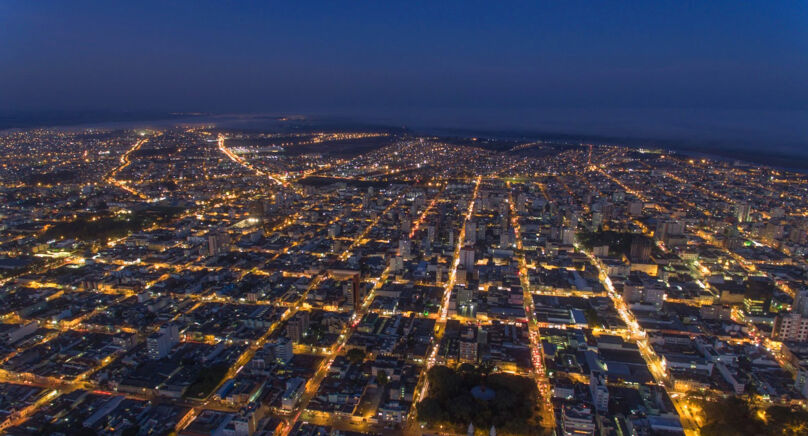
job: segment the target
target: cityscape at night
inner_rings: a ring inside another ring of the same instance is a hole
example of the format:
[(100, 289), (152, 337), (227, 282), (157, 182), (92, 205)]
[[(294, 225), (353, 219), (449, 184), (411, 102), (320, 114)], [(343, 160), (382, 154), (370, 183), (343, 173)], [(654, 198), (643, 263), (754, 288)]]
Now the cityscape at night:
[(808, 180), (801, 174), (744, 163), (693, 158), (657, 149), (635, 149), (610, 145), (426, 137), (381, 130), (273, 133), (200, 126), (159, 130), (39, 129), (3, 134), (2, 181), (2, 354), (3, 432), (14, 435), (93, 432), (100, 434), (321, 434), (325, 429), (372, 434), (465, 433), (469, 427), (509, 434), (678, 434), (694, 434), (716, 416), (704, 412), (738, 398), (762, 416), (804, 406), (808, 392), (808, 298), (805, 256), (808, 245)]
[[(58, 1), (0, 3), (0, 93), (0, 435), (192, 436), (521, 435), (547, 436), (808, 435), (808, 25), (808, 7), (785, 1), (777, 7), (621, 2), (515, 5), (511, 8), (445, 6), (311, 3), (312, 12), (289, 5), (240, 5), (211, 2), (109, 6), (90, 1), (80, 9)], [(36, 25), (43, 33), (22, 35)]]

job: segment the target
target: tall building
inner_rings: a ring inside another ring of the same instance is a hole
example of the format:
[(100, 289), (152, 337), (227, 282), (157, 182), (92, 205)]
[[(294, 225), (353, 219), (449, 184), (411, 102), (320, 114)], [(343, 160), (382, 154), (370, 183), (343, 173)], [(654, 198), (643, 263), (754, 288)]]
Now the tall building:
[(771, 301), (770, 297), (762, 293), (749, 292), (744, 296), (743, 303), (744, 311), (747, 315), (758, 316), (765, 316), (768, 312)]
[(460, 249), (460, 264), (468, 271), (472, 271), (474, 267), (475, 263), (475, 254), (474, 247), (466, 246)]
[(170, 323), (162, 326), (159, 330), (160, 333), (168, 335), (169, 340), (174, 344), (179, 343), (180, 339), (179, 334), (179, 329), (178, 325), (174, 323)]
[(217, 230), (215, 231), (211, 231), (208, 235), (208, 252), (210, 256), (212, 256), (229, 251), (230, 249), (230, 238), (226, 231), (222, 230)]
[(524, 193), (520, 193), (517, 198), (516, 203), (516, 208), (517, 212), (521, 213), (525, 213), (527, 210), (527, 204), (528, 200), (526, 194)]
[(473, 221), (469, 220), (465, 225), (465, 237), (464, 244), (474, 244), (477, 239), (477, 224)]
[(804, 397), (808, 397), (808, 370), (804, 367), (800, 367), (797, 369), (797, 373), (794, 386)]
[(560, 233), (561, 233), (560, 237), (561, 241), (562, 244), (569, 245), (573, 244), (575, 232), (573, 228), (563, 227), (565, 228), (562, 228)]
[(591, 409), (588, 405), (581, 403), (576, 404), (567, 404), (563, 405), (562, 422), (563, 434), (566, 436), (573, 436), (594, 435), (596, 428), (594, 415)]
[(431, 242), (435, 242), (436, 234), (436, 226), (433, 224), (431, 224), (427, 226), (427, 239)]
[(412, 221), (410, 217), (408, 216), (403, 216), (401, 220), (401, 227), (400, 225), (401, 232), (405, 234), (409, 234), (412, 228)]
[(592, 211), (591, 225), (591, 229), (594, 230), (596, 229), (603, 224), (603, 216), (602, 212), (598, 211), (594, 211), (593, 213)]
[(477, 335), (477, 340), (478, 344), (487, 344), (488, 340), (488, 331), (481, 325), (478, 326)]
[(802, 289), (796, 293), (792, 307), (792, 312), (797, 313), (804, 317), (808, 318), (808, 289)]
[(156, 360), (168, 356), (173, 346), (179, 342), (179, 330), (176, 324), (169, 324), (160, 328), (158, 332), (152, 334), (147, 337), (147, 354), (150, 359)]
[(488, 226), (484, 224), (480, 224), (478, 225), (477, 226), (476, 235), (476, 239), (478, 242), (482, 241), (484, 242), (486, 238), (487, 227)]
[(274, 348), (274, 356), (276, 360), (284, 364), (288, 363), (293, 357), (293, 351), (292, 342), (287, 338), (280, 337), (275, 343)]
[(459, 343), (459, 361), (466, 363), (476, 363), (477, 359), (478, 343), (475, 341), (469, 341), (461, 340)]
[(398, 255), (406, 258), (410, 257), (411, 253), (411, 240), (408, 238), (404, 238), (399, 240)]
[(674, 220), (660, 220), (657, 224), (654, 234), (655, 239), (663, 242), (667, 245), (678, 245), (676, 244), (671, 244), (671, 240), (677, 240), (683, 238), (677, 238), (682, 236), (684, 231), (684, 226), (681, 222)]
[(747, 203), (740, 203), (736, 205), (736, 218), (739, 223), (745, 223), (751, 221), (751, 206)]
[(574, 231), (577, 227), (579, 222), (579, 217), (577, 213), (573, 211), (570, 211), (564, 218), (567, 224), (565, 225), (568, 227), (572, 230)]
[(637, 263), (647, 263), (650, 259), (652, 245), (651, 240), (641, 235), (634, 235), (632, 238), (630, 248), (630, 261)]
[(292, 342), (299, 343), (304, 336), (309, 327), (309, 320), (310, 316), (308, 311), (298, 311), (287, 323), (286, 330), (287, 336)]
[(400, 256), (396, 256), (391, 258), (389, 263), (391, 271), (397, 273), (403, 270), (404, 263), (404, 259)]
[(350, 270), (330, 270), (329, 273), (335, 280), (342, 281), (343, 294), (346, 299), (346, 306), (350, 309), (355, 310), (360, 307), (364, 299), (364, 293), (360, 281), (360, 276), (358, 271)]
[(808, 341), (808, 317), (804, 317), (797, 313), (781, 313), (776, 316), (772, 332), (772, 339), (783, 342), (788, 341), (804, 342)]
[(705, 305), (701, 306), (699, 310), (699, 314), (702, 319), (709, 320), (731, 320), (732, 309), (731, 306), (723, 304), (714, 304), (712, 305)]
[(298, 377), (294, 377), (287, 380), (284, 392), (281, 398), (281, 408), (286, 411), (292, 411), (302, 396), (306, 382), (303, 378)]
[(642, 215), (643, 207), (643, 203), (640, 201), (634, 201), (628, 204), (628, 211), (629, 215), (633, 217), (640, 216)]
[(500, 234), (500, 249), (510, 249), (513, 247), (515, 236), (514, 231), (509, 227), (502, 227)]
[(147, 337), (147, 353), (150, 359), (157, 360), (166, 357), (170, 353), (172, 346), (167, 334), (153, 333)]
[(624, 300), (630, 304), (639, 303), (661, 307), (664, 301), (666, 290), (663, 283), (654, 279), (646, 274), (638, 271), (635, 271), (630, 273), (623, 285), (623, 290), (622, 295)]
[(461, 287), (457, 287), (457, 303), (460, 305), (469, 305), (473, 302), (474, 298), (474, 289), (467, 287), (463, 286)]
[(592, 371), (590, 374), (590, 392), (592, 396), (592, 400), (596, 410), (599, 412), (608, 412), (609, 392), (606, 383), (606, 378), (600, 371)]

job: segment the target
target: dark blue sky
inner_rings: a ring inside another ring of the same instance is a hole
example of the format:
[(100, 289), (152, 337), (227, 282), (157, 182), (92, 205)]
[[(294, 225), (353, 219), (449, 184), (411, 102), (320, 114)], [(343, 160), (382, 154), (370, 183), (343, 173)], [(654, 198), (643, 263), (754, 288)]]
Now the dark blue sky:
[(406, 124), (465, 127), (504, 128), (734, 142), (747, 146), (792, 149), (808, 145), (808, 1), (658, 1), (440, 2), (324, 1), (257, 2), (243, 1), (24, 1), (0, 0), (0, 111), (77, 110), (139, 110), (335, 114)]

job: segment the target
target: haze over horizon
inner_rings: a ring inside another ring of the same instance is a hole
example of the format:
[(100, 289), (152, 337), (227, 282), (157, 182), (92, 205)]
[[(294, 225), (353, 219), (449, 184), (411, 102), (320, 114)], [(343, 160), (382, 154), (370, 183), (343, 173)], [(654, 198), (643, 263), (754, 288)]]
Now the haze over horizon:
[(805, 156), (808, 147), (808, 26), (808, 5), (802, 2), (657, 2), (650, 4), (635, 2), (518, 2), (496, 5), (473, 2), (330, 3), (240, 4), (214, 2), (111, 4), (93, 1), (75, 3), (10, 1), (0, 5), (0, 73), (0, 111), (7, 113), (46, 111), (191, 111), (243, 113), (267, 112), (337, 115), (392, 124), (452, 128), (510, 129), (667, 140), (749, 151), (768, 151)]

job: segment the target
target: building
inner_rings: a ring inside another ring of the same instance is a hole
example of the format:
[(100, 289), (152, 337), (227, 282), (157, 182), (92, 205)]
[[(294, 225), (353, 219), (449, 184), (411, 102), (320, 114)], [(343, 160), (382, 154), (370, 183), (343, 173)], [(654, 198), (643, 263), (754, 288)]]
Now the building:
[(597, 228), (603, 224), (603, 213), (599, 211), (593, 211), (592, 213), (591, 224), (591, 229), (594, 230), (599, 229)]
[(465, 238), (464, 243), (469, 244), (474, 244), (477, 239), (477, 231), (476, 233), (477, 227), (475, 221), (468, 221), (465, 225)]
[(478, 326), (477, 335), (477, 340), (478, 344), (480, 344), (484, 345), (488, 343), (488, 332), (482, 325)]
[(593, 435), (596, 429), (593, 411), (588, 405), (582, 404), (564, 404), (562, 414), (562, 427), (564, 436), (572, 436)]
[(745, 295), (743, 301), (744, 310), (747, 315), (756, 316), (764, 316), (768, 313), (768, 309), (770, 305), (770, 297), (761, 293), (749, 292), (748, 295)]
[(622, 295), (624, 300), (629, 303), (639, 303), (653, 305), (659, 307), (663, 304), (666, 291), (662, 282), (655, 280), (646, 274), (639, 272), (632, 272), (623, 285), (623, 290)]
[(515, 240), (515, 235), (513, 229), (509, 226), (503, 226), (500, 232), (500, 239), (499, 248), (504, 250), (513, 248)]
[(467, 341), (461, 340), (459, 343), (459, 358), (460, 362), (469, 363), (476, 363), (477, 359), (478, 345), (476, 341)]
[(410, 217), (408, 216), (404, 216), (403, 218), (402, 216), (400, 228), (402, 233), (407, 234), (411, 233), (412, 225), (412, 221)]
[(457, 287), (457, 301), (458, 305), (468, 305), (472, 303), (474, 299), (475, 294), (474, 289), (467, 287), (463, 286), (461, 287)]
[(286, 330), (287, 336), (293, 343), (299, 343), (309, 328), (310, 316), (309, 311), (299, 311), (287, 323)]
[(229, 251), (231, 242), (229, 236), (226, 232), (222, 230), (213, 231), (208, 234), (208, 252), (210, 256), (212, 256)]
[(404, 238), (399, 241), (399, 245), (398, 252), (399, 256), (406, 258), (410, 257), (411, 253), (411, 240), (408, 238)]
[(343, 282), (343, 294), (346, 300), (346, 305), (349, 309), (356, 310), (356, 308), (360, 307), (362, 303), (362, 299), (360, 290), (360, 286), (358, 280), (347, 280)]
[(170, 353), (172, 346), (167, 334), (162, 334), (158, 332), (152, 334), (147, 337), (147, 353), (150, 359), (157, 360), (165, 357)]
[(329, 273), (335, 280), (343, 281), (342, 286), (345, 299), (345, 303), (348, 308), (354, 310), (359, 307), (360, 307), (364, 299), (364, 293), (360, 281), (360, 275), (358, 271), (350, 270), (330, 270)]
[(808, 369), (801, 367), (798, 368), (794, 386), (803, 396), (808, 397)]
[(804, 342), (808, 341), (808, 317), (804, 317), (798, 313), (789, 313), (785, 314), (779, 314), (775, 317), (774, 326), (772, 332), (772, 339), (783, 342), (788, 341)]
[(739, 223), (745, 223), (751, 221), (751, 206), (747, 203), (740, 203), (736, 205), (736, 218)]
[(797, 292), (794, 299), (792, 307), (792, 312), (797, 313), (804, 317), (808, 318), (808, 289), (804, 289)]
[(161, 327), (159, 331), (147, 337), (147, 353), (150, 359), (156, 360), (168, 356), (171, 350), (175, 344), (179, 343), (179, 334), (178, 327), (174, 324), (170, 324)]
[(636, 201), (629, 203), (628, 208), (629, 215), (634, 217), (643, 215), (642, 214), (643, 208), (643, 203), (639, 201)]
[(285, 391), (282, 396), (282, 410), (287, 411), (292, 411), (297, 404), (304, 390), (305, 380), (299, 377), (295, 377), (286, 381)]
[(731, 320), (732, 309), (730, 305), (714, 304), (712, 305), (706, 305), (700, 306), (699, 310), (699, 314), (702, 319), (709, 320)]
[(652, 244), (651, 240), (641, 235), (635, 235), (632, 239), (630, 247), (630, 259), (632, 262), (645, 263), (649, 261), (650, 259)]
[(287, 338), (281, 338), (277, 340), (274, 346), (274, 356), (276, 360), (284, 364), (285, 364), (292, 360), (293, 356), (293, 351), (292, 342)]
[(517, 198), (516, 205), (517, 212), (521, 213), (525, 213), (527, 211), (527, 207), (528, 199), (525, 193), (520, 193)]
[(431, 224), (427, 226), (427, 238), (429, 242), (433, 243), (435, 242), (436, 234), (436, 226), (432, 224)]
[(159, 332), (168, 335), (170, 341), (174, 344), (179, 343), (180, 339), (179, 328), (177, 324), (172, 323), (162, 326), (159, 330)]
[(609, 246), (607, 245), (603, 245), (594, 247), (592, 251), (594, 256), (599, 257), (607, 257), (609, 254)]
[(592, 400), (596, 410), (599, 412), (608, 412), (609, 396), (609, 392), (606, 383), (606, 378), (604, 374), (598, 371), (594, 371), (590, 373), (590, 392), (592, 396)]
[(466, 271), (472, 271), (474, 267), (475, 263), (475, 254), (474, 247), (466, 246), (460, 249), (460, 260), (459, 264), (463, 266)]
[(667, 246), (676, 246), (683, 245), (688, 241), (684, 236), (684, 226), (681, 222), (674, 220), (663, 220), (658, 222), (654, 232), (654, 238), (659, 241), (663, 242)]
[(179, 433), (180, 436), (197, 436), (201, 435), (220, 436), (225, 436), (227, 427), (236, 416), (235, 414), (211, 410), (203, 410), (188, 426)]
[(560, 232), (560, 239), (562, 244), (567, 245), (572, 245), (575, 237), (575, 232), (574, 228), (563, 227)]
[(7, 345), (11, 345), (17, 342), (27, 336), (33, 333), (38, 329), (38, 325), (37, 321), (32, 321), (25, 323), (16, 325), (3, 334), (3, 342)]
[(458, 315), (468, 317), (476, 317), (475, 300), (476, 293), (474, 288), (461, 285), (454, 288), (457, 294), (456, 306), (456, 311)]

